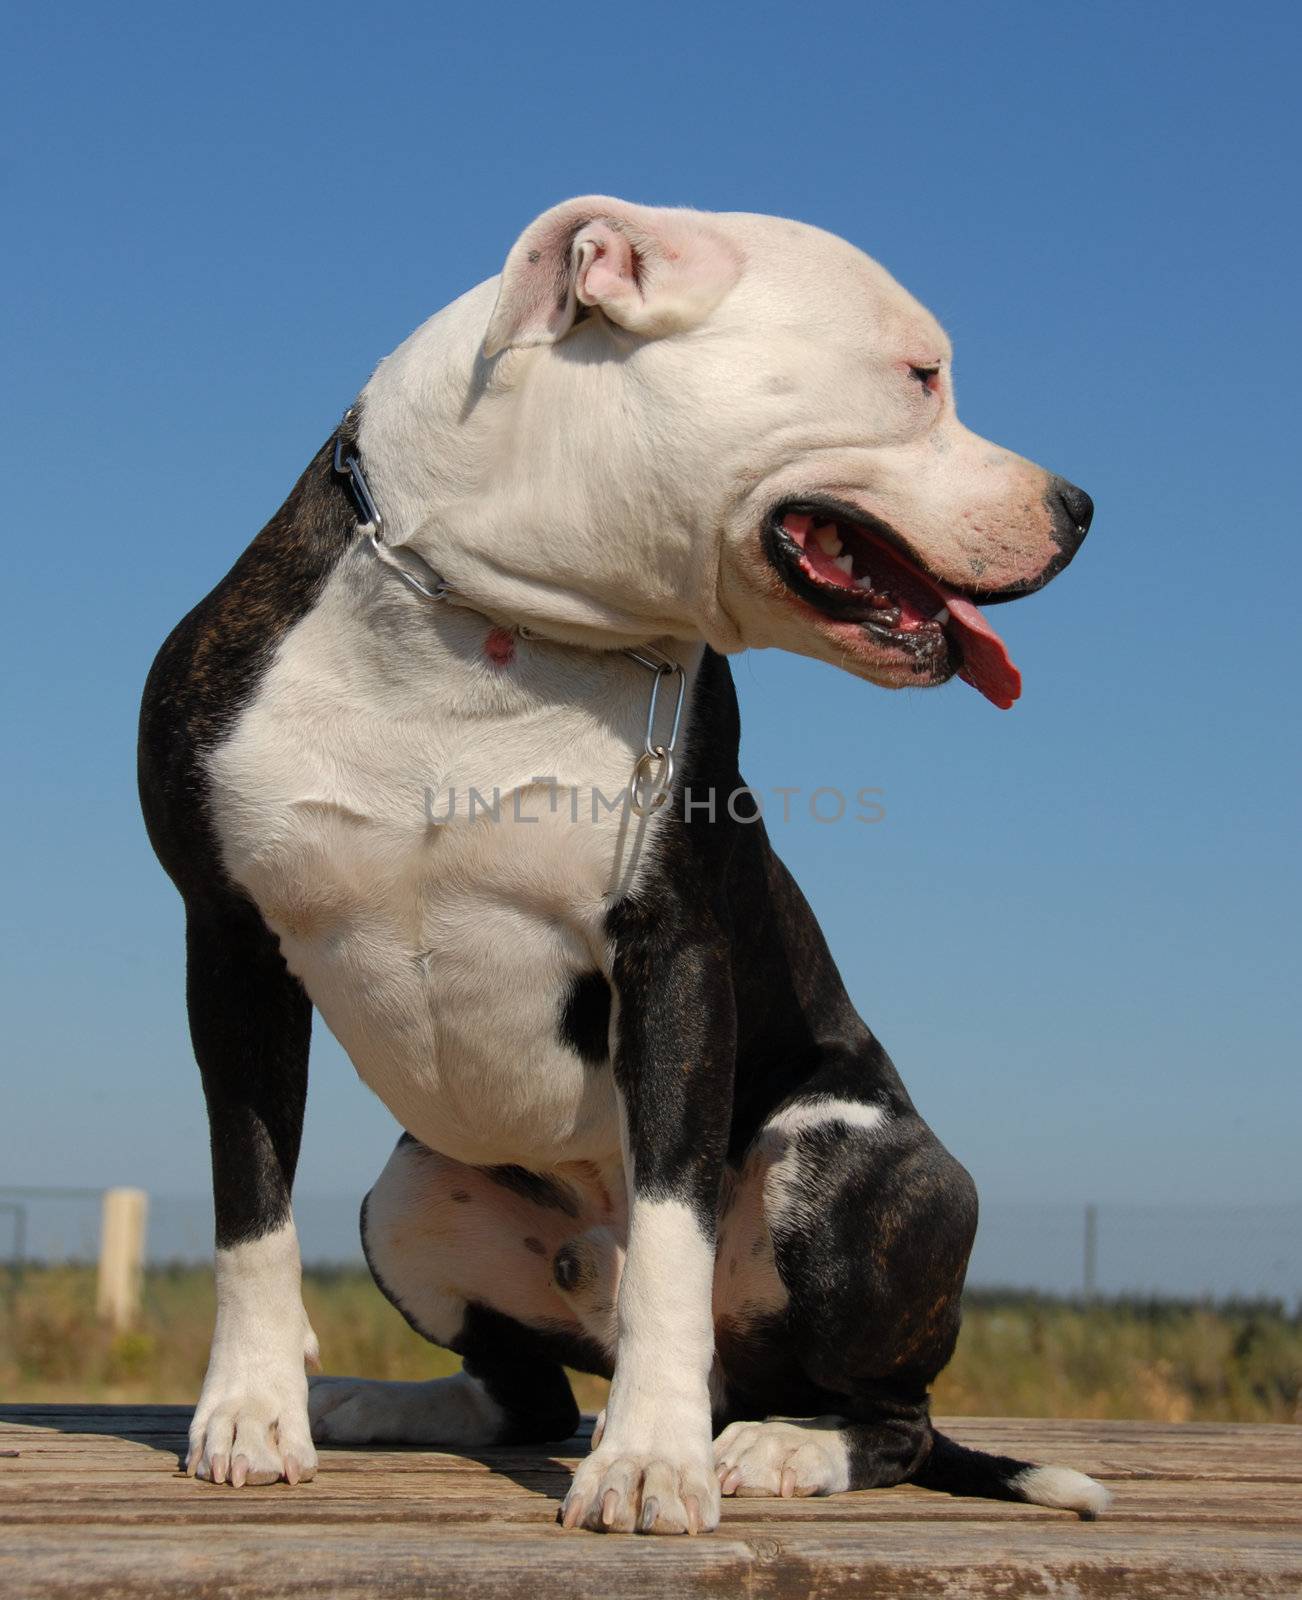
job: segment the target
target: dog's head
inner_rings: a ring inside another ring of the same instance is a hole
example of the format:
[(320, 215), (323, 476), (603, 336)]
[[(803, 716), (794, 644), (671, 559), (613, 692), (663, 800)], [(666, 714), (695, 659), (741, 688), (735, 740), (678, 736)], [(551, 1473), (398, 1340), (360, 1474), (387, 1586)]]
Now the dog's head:
[(1039, 589), (1070, 561), (1089, 527), (1092, 503), (1080, 489), (966, 430), (955, 414), (950, 345), (938, 323), (877, 264), (843, 240), (803, 224), (762, 216), (653, 209), (595, 196), (562, 204), (532, 223), (508, 254), (484, 337), (473, 402), (475, 479), (434, 522), (441, 531), (437, 554), (457, 582), (505, 611), (586, 639), (698, 633), (720, 649), (778, 646), (821, 658), (886, 687), (941, 683), (958, 671), (999, 706), (1016, 699), (1020, 678), (979, 607)]

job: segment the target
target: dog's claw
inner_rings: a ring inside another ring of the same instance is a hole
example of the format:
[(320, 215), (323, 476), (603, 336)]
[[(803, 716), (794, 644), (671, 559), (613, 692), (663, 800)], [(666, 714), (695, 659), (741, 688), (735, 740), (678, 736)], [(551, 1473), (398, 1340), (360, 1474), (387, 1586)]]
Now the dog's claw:
[(318, 1466), (306, 1408), (297, 1409), (289, 1398), (272, 1389), (222, 1399), (219, 1403), (201, 1401), (191, 1424), (185, 1464), (187, 1475), (215, 1484), (226, 1484), (235, 1489), (274, 1484), (283, 1479), (292, 1485), (312, 1479)]
[(800, 1497), (837, 1492), (848, 1487), (847, 1453), (840, 1441), (840, 1419), (828, 1418), (797, 1422), (774, 1419), (764, 1422), (731, 1423), (715, 1441), (715, 1458), (721, 1473), (722, 1495)]
[(602, 1455), (585, 1457), (576, 1467), (574, 1481), (560, 1508), (558, 1520), (564, 1529), (585, 1528), (600, 1532), (666, 1535), (704, 1532), (718, 1521), (718, 1487), (710, 1466), (690, 1460), (680, 1461), (665, 1455), (608, 1455), (604, 1449)]

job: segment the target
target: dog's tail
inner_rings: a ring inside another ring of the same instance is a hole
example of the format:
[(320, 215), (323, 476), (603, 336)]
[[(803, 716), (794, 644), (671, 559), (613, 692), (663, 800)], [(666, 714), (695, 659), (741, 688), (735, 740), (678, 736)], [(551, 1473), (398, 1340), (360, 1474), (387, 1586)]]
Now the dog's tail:
[(967, 1448), (933, 1430), (931, 1452), (908, 1479), (919, 1486), (955, 1495), (1023, 1502), (1074, 1511), (1084, 1520), (1093, 1520), (1107, 1507), (1111, 1495), (1102, 1485), (1081, 1472), (1066, 1467), (1040, 1466), (1008, 1457), (998, 1456)]

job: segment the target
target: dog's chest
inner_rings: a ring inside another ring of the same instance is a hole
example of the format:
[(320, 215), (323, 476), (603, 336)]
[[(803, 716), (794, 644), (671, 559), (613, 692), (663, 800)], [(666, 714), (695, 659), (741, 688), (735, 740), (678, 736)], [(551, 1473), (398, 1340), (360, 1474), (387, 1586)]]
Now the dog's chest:
[[(610, 1067), (599, 1049), (608, 908), (653, 867), (658, 817), (644, 823), (618, 803), (641, 745), (652, 678), (630, 660), (495, 637), (474, 613), (410, 609), (378, 620), (359, 605), (345, 571), (284, 641), (250, 705), (209, 761), (214, 817), (227, 868), (257, 903), (294, 972), (370, 1087), (421, 1141), (463, 1162), (534, 1164), (607, 1156), (619, 1147)], [(587, 1009), (582, 1049), (572, 1026), (576, 999)]]

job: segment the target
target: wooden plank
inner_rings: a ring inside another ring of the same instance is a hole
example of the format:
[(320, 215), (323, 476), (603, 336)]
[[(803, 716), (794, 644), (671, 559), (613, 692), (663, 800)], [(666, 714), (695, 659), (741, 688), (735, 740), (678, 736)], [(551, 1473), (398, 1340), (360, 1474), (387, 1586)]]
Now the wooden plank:
[[(1302, 1429), (1284, 1426), (1103, 1423), (988, 1419), (944, 1419), (942, 1424), (963, 1442), (978, 1448), (1074, 1467), (1107, 1478), (1166, 1477), (1247, 1479), (1253, 1481), (1302, 1481)], [(50, 1447), (84, 1452), (87, 1462), (101, 1451), (96, 1441), (122, 1440), (155, 1441), (161, 1451), (182, 1452), (189, 1412), (183, 1407), (83, 1408), (7, 1407), (0, 1411), (0, 1445), (29, 1449), (33, 1427), (49, 1430)], [(367, 1453), (385, 1471), (439, 1470), (442, 1463), (463, 1459), (424, 1449)], [(524, 1465), (521, 1452), (481, 1452), (484, 1470)], [(571, 1464), (586, 1448), (586, 1438), (578, 1437), (555, 1448), (554, 1458)], [(327, 1464), (350, 1452), (326, 1452)]]
[[(478, 1462), (450, 1463), (437, 1472), (387, 1473), (361, 1458), (350, 1468), (336, 1462), (302, 1490), (319, 1499), (373, 1495), (426, 1498), (463, 1493), (561, 1492), (569, 1481), (569, 1470), (539, 1457), (527, 1468), (493, 1473)], [(22, 1489), (31, 1495), (66, 1493), (80, 1487), (87, 1495), (108, 1498), (120, 1491), (122, 1476), (131, 1474), (136, 1493), (228, 1498), (231, 1490), (190, 1480), (179, 1470), (175, 1458), (151, 1453), (138, 1465), (129, 1460), (105, 1463), (110, 1470), (89, 1472), (75, 1457), (37, 1458), (0, 1463), (0, 1480), (12, 1493)], [(1235, 1501), (1245, 1506), (1270, 1500), (1280, 1503), (1302, 1504), (1302, 1485), (1283, 1482), (1256, 1483), (1245, 1480), (1192, 1480), (1145, 1477), (1115, 1482), (1112, 1487), (1117, 1505), (1147, 1503), (1166, 1493), (1191, 1506)], [(968, 1502), (907, 1485), (847, 1499), (852, 1504), (912, 1498), (952, 1508)], [(272, 1494), (293, 1495), (288, 1486), (270, 1486)]]
[(0, 1459), (0, 1594), (27, 1597), (196, 1597), (445, 1596), (540, 1600), (583, 1593), (604, 1600), (710, 1595), (765, 1600), (1043, 1595), (1169, 1600), (1176, 1596), (1302, 1596), (1302, 1429), (950, 1418), (944, 1427), (964, 1442), (1113, 1477), (1114, 1509), (1093, 1525), (1047, 1509), (935, 1495), (910, 1487), (816, 1500), (745, 1499), (727, 1502), (720, 1532), (698, 1540), (653, 1540), (561, 1533), (555, 1510), (585, 1440), (579, 1437), (557, 1450), (489, 1450), (466, 1456), (424, 1450), (328, 1451), (314, 1483), (237, 1491), (191, 1482), (176, 1467), (190, 1413), (185, 1407), (3, 1407), (0, 1444), (21, 1450), (18, 1459)]
[[(293, 1495), (286, 1488), (238, 1493), (194, 1485), (182, 1477), (148, 1485), (87, 1485), (75, 1478), (0, 1486), (0, 1526), (109, 1523), (120, 1525), (191, 1523), (196, 1525), (355, 1521), (451, 1523), (494, 1519), (524, 1523), (550, 1520), (555, 1514), (566, 1484), (529, 1485), (497, 1479), (487, 1492), (481, 1479), (441, 1479), (435, 1495), (423, 1488), (401, 1493), (386, 1485)], [(724, 1503), (724, 1518), (729, 1528), (810, 1523), (822, 1526), (890, 1522), (940, 1523), (1071, 1522), (1065, 1513), (1048, 1508), (973, 1499), (957, 1499), (906, 1488), (816, 1499), (735, 1499)], [(1132, 1486), (1114, 1502), (1106, 1521), (1294, 1528), (1302, 1531), (1302, 1486), (1261, 1491), (1252, 1486), (1225, 1484), (1211, 1498), (1191, 1500), (1180, 1485), (1146, 1482)]]
[(873, 1600), (1030, 1594), (1134, 1600), (1192, 1596), (1296, 1597), (1302, 1590), (1302, 1555), (1296, 1537), (1245, 1529), (1231, 1544), (1219, 1530), (1182, 1529), (1176, 1541), (1165, 1531), (1076, 1524), (1069, 1539), (1038, 1524), (1013, 1529), (972, 1526), (931, 1529), (922, 1541), (913, 1528), (883, 1525), (867, 1540), (858, 1532), (771, 1530), (756, 1538), (640, 1539), (564, 1533), (553, 1527), (439, 1531), (389, 1525), (366, 1529), (343, 1525), (324, 1540), (318, 1527), (287, 1523), (275, 1528), (125, 1530), (96, 1528), (93, 1540), (69, 1541), (65, 1529), (15, 1529), (0, 1549), (0, 1587), (9, 1593), (72, 1600), (150, 1600), (183, 1595), (193, 1600), (248, 1594), (267, 1600), (306, 1595), (352, 1600), (405, 1596), (498, 1600), (505, 1594), (526, 1593), (534, 1600), (569, 1600), (583, 1591), (606, 1600), (660, 1600), (666, 1596), (748, 1596), (755, 1600), (829, 1600), (836, 1595)]
[[(972, 1447), (1043, 1460), (1052, 1455), (1061, 1460), (1064, 1451), (1087, 1451), (1097, 1457), (1121, 1449), (1131, 1456), (1135, 1450), (1169, 1463), (1185, 1460), (1195, 1471), (1208, 1462), (1250, 1469), (1261, 1462), (1279, 1463), (1292, 1472), (1302, 1470), (1302, 1430), (1295, 1426), (1214, 1425), (971, 1419), (940, 1419), (942, 1430)], [(0, 1441), (19, 1448), (39, 1430), (52, 1439), (151, 1439), (181, 1449), (188, 1428), (189, 1412), (184, 1407), (68, 1408), (11, 1406), (0, 1408)], [(587, 1449), (586, 1433), (552, 1448), (557, 1457), (574, 1459)], [(386, 1459), (407, 1456), (428, 1458), (439, 1451), (385, 1451)]]
[[(1019, 1453), (1038, 1462), (1073, 1467), (1111, 1484), (1152, 1478), (1173, 1481), (1205, 1482), (1302, 1483), (1302, 1439), (1295, 1441), (1264, 1441), (1260, 1448), (1227, 1447), (1214, 1443), (1191, 1449), (1178, 1442), (1123, 1447), (1088, 1444), (1034, 1446)], [(52, 1434), (30, 1430), (8, 1434), (0, 1444), (20, 1450), (19, 1460), (34, 1469), (78, 1463), (86, 1473), (172, 1469), (185, 1450), (185, 1436), (113, 1436)], [(541, 1463), (553, 1462), (553, 1470), (570, 1471), (581, 1456), (576, 1452), (553, 1453), (524, 1450), (484, 1450), (471, 1457), (424, 1450), (380, 1448), (369, 1451), (323, 1449), (320, 1481), (342, 1470), (397, 1477), (467, 1470), (484, 1474), (538, 1469)], [(0, 1471), (11, 1464), (0, 1459)]]
[[(1068, 1428), (1028, 1421), (1014, 1429), (989, 1426), (954, 1428), (952, 1436), (973, 1447), (1029, 1456), (1067, 1449), (1141, 1449), (1183, 1454), (1195, 1458), (1214, 1453), (1234, 1459), (1268, 1458), (1302, 1462), (1302, 1428), (1291, 1426), (1263, 1426), (1260, 1430), (1196, 1428), (1192, 1425), (1127, 1425), (1124, 1432), (1118, 1424), (1075, 1424)], [(185, 1421), (127, 1413), (113, 1419), (76, 1413), (62, 1416), (49, 1412), (21, 1419), (0, 1417), (0, 1435), (7, 1443), (43, 1432), (54, 1438), (134, 1438), (184, 1441), (187, 1432)], [(587, 1450), (587, 1439), (577, 1436), (552, 1447), (554, 1453), (574, 1456)]]
[[(1302, 1427), (1281, 1424), (1171, 1423), (1077, 1420), (958, 1417), (936, 1419), (937, 1427), (960, 1442), (978, 1447), (1016, 1453), (1065, 1444), (1172, 1446), (1194, 1449), (1211, 1446), (1231, 1449), (1249, 1446), (1254, 1450), (1302, 1452)], [(192, 1411), (186, 1406), (0, 1405), (0, 1433), (23, 1427), (46, 1427), (65, 1433), (151, 1435), (186, 1435)], [(586, 1418), (571, 1442), (576, 1447), (591, 1434), (592, 1418)]]
[[(1136, 1453), (1165, 1467), (1182, 1462), (1199, 1477), (1211, 1466), (1239, 1471), (1279, 1465), (1292, 1475), (1302, 1471), (1302, 1428), (1285, 1426), (1095, 1423), (1065, 1423), (1038, 1421), (992, 1422), (986, 1419), (947, 1419), (942, 1426), (961, 1442), (979, 1448), (1041, 1460), (1051, 1458), (1069, 1463), (1066, 1452), (1104, 1459), (1120, 1449), (1129, 1458), (1120, 1471), (1154, 1470), (1138, 1465)], [(8, 1407), (0, 1411), (0, 1442), (19, 1448), (40, 1429), (52, 1440), (138, 1439), (181, 1450), (190, 1414), (183, 1408), (133, 1408), (129, 1411)], [(556, 1457), (573, 1460), (587, 1449), (585, 1436), (554, 1446)], [(442, 1453), (415, 1449), (383, 1452), (387, 1461), (402, 1457), (426, 1459)]]

